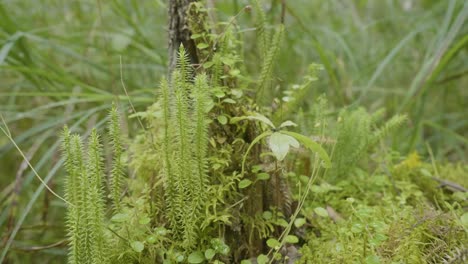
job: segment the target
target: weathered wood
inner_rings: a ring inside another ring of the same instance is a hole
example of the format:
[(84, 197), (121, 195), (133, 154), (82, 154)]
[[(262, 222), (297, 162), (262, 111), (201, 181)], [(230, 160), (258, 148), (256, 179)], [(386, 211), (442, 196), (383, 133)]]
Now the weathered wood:
[(177, 55), (181, 43), (185, 48), (192, 64), (198, 64), (198, 60), (195, 43), (191, 38), (191, 32), (188, 26), (188, 20), (187, 11), (189, 7), (190, 3), (199, 1), (197, 0), (169, 0), (169, 11), (168, 9), (169, 17), (168, 37), (169, 67), (169, 75), (175, 69), (177, 62)]

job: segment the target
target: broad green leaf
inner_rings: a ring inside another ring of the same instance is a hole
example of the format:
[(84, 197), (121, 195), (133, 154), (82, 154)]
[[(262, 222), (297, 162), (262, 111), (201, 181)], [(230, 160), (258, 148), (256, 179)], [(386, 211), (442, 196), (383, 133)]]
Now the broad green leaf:
[(260, 264), (264, 264), (268, 263), (268, 259), (269, 260), (267, 256), (263, 254), (262, 254), (258, 256), (257, 259), (257, 263)]
[(266, 242), (268, 247), (273, 248), (279, 247), (282, 244), (279, 241), (273, 238), (271, 238), (266, 241), (268, 242)]
[(280, 132), (274, 132), (269, 138), (268, 142), (269, 146), (276, 158), (280, 161), (282, 161), (285, 157), (289, 150), (290, 146), (296, 147), (297, 148), (299, 147), (299, 143), (296, 139), (291, 136), (279, 133)]
[(204, 254), (200, 251), (198, 251), (191, 253), (188, 257), (188, 263), (195, 264), (201, 263), (204, 262), (205, 258)]
[(311, 139), (303, 135), (294, 132), (288, 131), (280, 131), (280, 133), (288, 135), (293, 137), (303, 144), (305, 146), (311, 151), (317, 153), (319, 157), (323, 160), (324, 164), (322, 165), (326, 168), (330, 168), (331, 166), (331, 161), (328, 155), (324, 149), (317, 143), (315, 142)]
[(144, 249), (144, 244), (142, 242), (138, 241), (132, 241), (131, 244), (131, 246), (134, 251), (139, 253), (143, 251)]
[(205, 49), (209, 47), (210, 46), (206, 43), (199, 43), (197, 46), (198, 49)]
[(316, 207), (314, 210), (315, 213), (320, 216), (324, 217), (328, 217), (328, 211), (325, 209), (321, 207)]
[(220, 124), (224, 125), (227, 124), (227, 117), (223, 115), (221, 115), (217, 117), (218, 120)]
[(251, 185), (252, 183), (252, 181), (248, 179), (244, 179), (240, 181), (238, 185), (239, 189), (242, 189), (247, 187)]
[(243, 260), (239, 263), (242, 264), (252, 264), (252, 261), (248, 259), (244, 260)]
[(306, 222), (306, 219), (304, 218), (297, 218), (294, 222), (295, 227), (299, 228), (299, 227), (303, 226)]
[(294, 244), (299, 242), (299, 240), (296, 236), (292, 235), (288, 235), (286, 236), (284, 241), (287, 243)]
[(215, 250), (210, 248), (211, 249), (208, 249), (206, 250), (204, 256), (205, 254), (205, 258), (208, 260), (211, 260), (215, 255), (216, 254)]
[(270, 179), (270, 175), (267, 173), (263, 173), (265, 172), (257, 174), (257, 176), (256, 176), (258, 180), (266, 180)]

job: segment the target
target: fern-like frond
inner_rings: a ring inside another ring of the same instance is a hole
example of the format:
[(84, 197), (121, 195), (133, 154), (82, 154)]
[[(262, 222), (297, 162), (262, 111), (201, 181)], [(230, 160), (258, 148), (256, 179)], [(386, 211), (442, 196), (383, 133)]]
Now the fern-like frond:
[(121, 207), (120, 198), (122, 194), (122, 190), (123, 180), (125, 174), (124, 169), (124, 165), (122, 161), (122, 157), (123, 147), (121, 131), (120, 124), (120, 115), (118, 109), (114, 103), (109, 115), (110, 119), (108, 126), (109, 137), (110, 139), (113, 151), (113, 157), (112, 168), (110, 178), (110, 193), (112, 198), (113, 204), (114, 212), (120, 211)]
[(266, 88), (272, 77), (274, 62), (277, 56), (283, 36), (284, 30), (284, 26), (280, 25), (274, 36), (271, 41), (269, 49), (263, 62), (262, 67), (260, 78), (258, 84), (257, 93), (256, 98), (262, 100), (264, 99), (263, 93)]
[(67, 212), (66, 219), (67, 231), (67, 235), (70, 241), (69, 246), (70, 250), (69, 251), (68, 263), (76, 263), (75, 258), (75, 253), (77, 250), (77, 244), (76, 240), (74, 236), (78, 221), (79, 218), (76, 206), (78, 200), (78, 196), (80, 192), (79, 179), (79, 168), (77, 168), (75, 160), (76, 153), (74, 153), (74, 142), (72, 142), (72, 137), (69, 130), (67, 126), (64, 126), (62, 134), (62, 154), (64, 158), (65, 169), (67, 173), (67, 176), (65, 182), (65, 198), (74, 206), (69, 206)]
[(73, 162), (78, 176), (74, 188), (76, 191), (76, 201), (72, 210), (68, 211), (71, 215), (69, 224), (71, 227), (69, 228), (71, 240), (71, 255), (70, 259), (71, 263), (92, 263), (92, 236), (89, 227), (88, 215), (89, 213), (89, 178), (88, 180), (84, 159), (82, 138), (78, 135), (71, 135), (70, 140), (71, 150)]
[(190, 63), (190, 59), (188, 54), (183, 45), (182, 43), (179, 48), (177, 63), (177, 68), (179, 75), (184, 82), (188, 82), (190, 79), (192, 73)]
[(194, 143), (195, 161), (196, 161), (198, 177), (197, 181), (199, 186), (197, 191), (203, 194), (208, 181), (207, 176), (207, 161), (206, 161), (208, 142), (208, 122), (206, 113), (208, 105), (210, 99), (208, 93), (207, 76), (203, 74), (196, 77), (195, 81), (194, 90), (194, 106), (195, 120), (196, 120), (194, 129), (195, 133), (194, 138)]
[(371, 117), (364, 109), (360, 108), (352, 111), (348, 110), (345, 110), (340, 113), (339, 122), (337, 128), (337, 141), (333, 156), (333, 161), (334, 165), (333, 170), (337, 176), (341, 176), (346, 172), (350, 170), (365, 152), (368, 146), (371, 133)]
[[(176, 170), (177, 176), (175, 182), (177, 190), (176, 204), (175, 206), (180, 210), (178, 218), (183, 221), (182, 227), (184, 231), (183, 235), (187, 234), (185, 230), (187, 226), (186, 221), (190, 221), (187, 217), (186, 213), (191, 210), (190, 205), (186, 201), (193, 201), (193, 185), (191, 163), (191, 146), (190, 125), (191, 123), (188, 114), (188, 99), (186, 87), (186, 83), (182, 83), (179, 78), (172, 79), (177, 81), (175, 91), (175, 110), (174, 123), (176, 127), (175, 131), (176, 161), (174, 168)], [(178, 72), (175, 72), (175, 76), (177, 77)]]
[(259, 0), (255, 0), (254, 3), (254, 9), (257, 14), (258, 14), (257, 29), (259, 48), (262, 59), (265, 60), (267, 56), (268, 52), (268, 47), (270, 39), (270, 34), (268, 30), (267, 29), (267, 20), (266, 15), (263, 9)]
[(105, 229), (104, 216), (104, 196), (102, 183), (103, 177), (103, 169), (102, 146), (96, 129), (93, 129), (88, 146), (87, 167), (88, 171), (87, 173), (90, 186), (88, 190), (86, 190), (89, 194), (89, 199), (86, 201), (87, 205), (87, 218), (92, 239), (91, 244), (92, 263), (99, 264), (108, 263), (108, 250), (104, 233)]
[(62, 133), (62, 152), (64, 159), (64, 163), (66, 171), (68, 175), (66, 179), (66, 183), (65, 196), (67, 200), (72, 204), (76, 204), (78, 194), (77, 193), (77, 188), (78, 176), (79, 178), (78, 172), (79, 172), (74, 159), (76, 154), (73, 153), (73, 149), (71, 141), (71, 134), (67, 126), (64, 126)]
[(401, 126), (407, 119), (408, 118), (404, 115), (395, 115), (383, 125), (380, 128), (373, 132), (372, 136), (370, 140), (370, 144), (373, 145), (375, 144), (386, 136), (392, 131)]
[(71, 135), (68, 128), (65, 126), (62, 135), (62, 148), (65, 161), (65, 167), (67, 175), (65, 195), (71, 200), (73, 200), (73, 205), (67, 211), (67, 220), (68, 236), (70, 240), (70, 246), (68, 262), (74, 264), (88, 263), (97, 264), (101, 264), (108, 263), (108, 253), (104, 232), (105, 228), (104, 219), (104, 201), (102, 184), (103, 176), (103, 168), (102, 147), (97, 133), (95, 129), (92, 131), (88, 146), (88, 152), (85, 160), (82, 140), (79, 135)]
[(162, 79), (160, 86), (162, 111), (163, 115), (163, 124), (164, 130), (162, 146), (163, 158), (164, 159), (163, 172), (165, 186), (166, 214), (171, 227), (177, 225), (176, 202), (177, 191), (176, 188), (176, 180), (173, 169), (173, 131), (173, 120), (171, 114), (171, 104), (170, 99), (172, 90), (169, 86), (167, 79)]

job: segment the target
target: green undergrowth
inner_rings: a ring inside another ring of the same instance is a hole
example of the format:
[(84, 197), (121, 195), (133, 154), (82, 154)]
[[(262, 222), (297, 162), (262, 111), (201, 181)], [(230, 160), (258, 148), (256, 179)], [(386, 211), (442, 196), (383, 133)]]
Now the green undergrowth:
[[(1, 182), (13, 179), (0, 193), (1, 263), (34, 263), (38, 258), (48, 263), (313, 263), (464, 263), (468, 255), (468, 193), (465, 128), (463, 101), (466, 68), (463, 24), (468, 14), (468, 5), (458, 1), (414, 1), (414, 6), (405, 7), (406, 1), (270, 1), (219, 1), (217, 14), (200, 2), (190, 4), (188, 22), (196, 48), (191, 55), (181, 44), (176, 68), (167, 74), (164, 67), (166, 52), (153, 25), (164, 25), (160, 15), (166, 6), (163, 2), (114, 1), (64, 4), (44, 0), (51, 12), (45, 15), (33, 12), (29, 21), (20, 10), (26, 4), (9, 1), (0, 4), (1, 75), (13, 91), (2, 93), (0, 150), (1, 165), (7, 164)], [(60, 11), (65, 21), (53, 27), (51, 21)], [(197, 56), (200, 63), (191, 66), (189, 56)], [(14, 23), (14, 16), (25, 18), (22, 23)], [(281, 13), (286, 16), (282, 24), (277, 21)], [(118, 15), (118, 24), (110, 19)]]
[(394, 161), (395, 165), (376, 169), (371, 173), (359, 169), (348, 172), (348, 178), (330, 184), (325, 179), (312, 188), (313, 196), (303, 210), (303, 220), (297, 226), (304, 242), (300, 251), (302, 257), (299, 263), (463, 263), (467, 256), (467, 223), (468, 215), (466, 211), (467, 202), (466, 189), (454, 189), (434, 179), (449, 180), (445, 178), (437, 178), (438, 175), (448, 175), (451, 181), (462, 182), (465, 188), (467, 183), (464, 175), (468, 169), (466, 165), (438, 164), (436, 169), (429, 163), (421, 162), (419, 156), (415, 153), (405, 158), (397, 155), (389, 158)]

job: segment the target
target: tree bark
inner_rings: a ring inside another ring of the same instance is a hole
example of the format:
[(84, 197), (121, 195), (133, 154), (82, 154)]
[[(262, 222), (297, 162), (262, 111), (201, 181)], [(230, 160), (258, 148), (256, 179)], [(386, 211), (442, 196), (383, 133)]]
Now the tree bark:
[(187, 11), (189, 7), (190, 3), (199, 1), (197, 0), (169, 0), (169, 28), (168, 35), (169, 43), (168, 47), (169, 57), (169, 73), (170, 75), (175, 68), (177, 63), (177, 56), (178, 50), (181, 44), (185, 47), (191, 63), (194, 64), (198, 64), (198, 59), (196, 51), (196, 47), (195, 43), (191, 38), (191, 32), (188, 25), (188, 20)]

